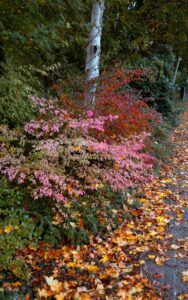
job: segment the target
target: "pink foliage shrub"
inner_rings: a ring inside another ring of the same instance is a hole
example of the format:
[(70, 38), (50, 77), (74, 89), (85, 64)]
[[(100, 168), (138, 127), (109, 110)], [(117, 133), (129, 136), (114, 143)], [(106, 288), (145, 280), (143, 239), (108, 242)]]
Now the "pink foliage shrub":
[(79, 197), (87, 194), (106, 185), (110, 186), (114, 191), (119, 190), (123, 190), (129, 187), (134, 187), (151, 179), (151, 172), (154, 158), (144, 153), (143, 151), (145, 147), (144, 141), (148, 134), (143, 132), (139, 135), (134, 135), (128, 139), (122, 138), (120, 142), (112, 141), (100, 141), (95, 138), (95, 133), (103, 132), (107, 123), (113, 122), (118, 119), (117, 115), (94, 116), (93, 111), (87, 111), (84, 116), (73, 117), (69, 112), (56, 106), (54, 101), (42, 99), (33, 98), (34, 103), (39, 107), (40, 117), (27, 123), (22, 130), (10, 130), (6, 127), (1, 127), (0, 166), (0, 173), (5, 175), (8, 179), (26, 187), (34, 199), (46, 197), (51, 199), (56, 202), (60, 202), (66, 204), (68, 200), (74, 201)]

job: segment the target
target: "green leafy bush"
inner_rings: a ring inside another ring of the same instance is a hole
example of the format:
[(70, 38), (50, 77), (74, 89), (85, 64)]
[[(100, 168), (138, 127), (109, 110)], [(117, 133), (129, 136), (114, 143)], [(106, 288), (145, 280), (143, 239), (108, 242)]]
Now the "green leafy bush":
[(145, 71), (145, 73), (140, 80), (132, 82), (131, 85), (134, 89), (138, 91), (143, 98), (147, 99), (147, 103), (161, 113), (163, 117), (167, 119), (172, 126), (177, 124), (177, 120), (182, 111), (182, 106), (180, 102), (176, 98), (175, 100), (176, 86), (172, 82), (174, 71), (175, 57), (173, 52), (171, 48), (167, 45), (162, 45), (164, 46), (159, 46), (155, 53), (154, 53), (148, 57), (144, 58), (137, 63), (143, 67)]
[[(79, 244), (88, 241), (88, 237), (92, 234), (103, 235), (115, 228), (123, 219), (123, 205), (125, 205), (125, 199), (119, 191), (115, 193), (109, 189), (100, 189), (91, 195), (86, 196), (82, 199), (78, 199), (69, 210), (70, 218), (65, 222), (60, 218), (59, 213), (51, 208), (49, 201), (44, 199), (41, 201), (35, 201), (29, 198), (27, 192), (16, 187), (11, 187), (5, 178), (1, 178), (0, 183), (0, 250), (1, 254), (0, 259), (0, 272), (3, 270), (7, 272), (8, 270), (12, 272), (18, 277), (23, 279), (27, 279), (29, 275), (29, 271), (26, 266), (19, 251), (28, 245), (36, 247), (39, 240), (53, 244), (56, 244), (65, 239), (74, 244)], [(66, 213), (66, 206), (63, 211)], [(62, 227), (62, 222), (64, 223)]]
[[(11, 188), (5, 179), (1, 179), (0, 182), (0, 250), (1, 254), (0, 259), (0, 267), (6, 269), (15, 271), (15, 272), (19, 277), (23, 277), (27, 276), (27, 273), (23, 266), (21, 261), (16, 256), (17, 252), (23, 247), (29, 243), (34, 244), (39, 240), (41, 233), (41, 229), (37, 230), (33, 217), (29, 215), (26, 211), (23, 204), (24, 201), (26, 206), (25, 196), (22, 192), (15, 188)], [(15, 264), (20, 267), (16, 269)]]
[(88, 242), (88, 238), (93, 234), (104, 238), (106, 234), (115, 229), (117, 225), (121, 223), (125, 217), (125, 212), (123, 207), (126, 203), (125, 199), (122, 192), (116, 192), (112, 191), (109, 187), (103, 187), (79, 199), (70, 206), (69, 210), (70, 218), (68, 219), (66, 225), (57, 213), (56, 217), (56, 221), (64, 236), (66, 236), (69, 241), (74, 244), (79, 244), (84, 242)]
[(24, 300), (24, 295), (19, 294), (21, 293), (13, 292), (12, 293), (5, 291), (7, 292), (1, 292), (0, 295), (0, 300)]
[(29, 245), (37, 248), (37, 243), (41, 240), (55, 243), (61, 239), (61, 232), (57, 226), (53, 224), (54, 213), (53, 212), (49, 201), (33, 201), (29, 196), (26, 190), (10, 185), (5, 178), (1, 178), (0, 181), (0, 254), (0, 273), (6, 271), (12, 271), (18, 278), (27, 279), (29, 275), (29, 271), (26, 266), (22, 258), (20, 250)]
[(12, 66), (11, 62), (4, 65), (3, 74), (0, 78), (0, 84), (1, 88), (0, 93), (0, 115), (1, 123), (5, 124), (9, 124), (12, 128), (20, 125), (24, 123), (25, 121), (30, 119), (36, 112), (30, 100), (30, 96), (34, 93), (42, 93), (42, 86), (38, 78), (34, 76), (33, 71), (27, 68), (21, 67), (16, 69)]

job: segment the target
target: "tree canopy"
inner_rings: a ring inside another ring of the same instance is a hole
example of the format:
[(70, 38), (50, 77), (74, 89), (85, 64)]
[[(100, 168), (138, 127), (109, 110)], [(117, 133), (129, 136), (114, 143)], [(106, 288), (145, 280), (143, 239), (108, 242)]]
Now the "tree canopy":
[[(85, 50), (87, 43), (87, 38), (90, 27), (90, 13), (92, 4), (91, 0), (84, 1), (80, 0), (66, 1), (58, 0), (54, 1), (50, 0), (17, 1), (5, 0), (0, 0), (1, 17), (0, 22), (1, 36), (0, 40), (1, 48), (1, 60), (13, 60), (15, 65), (26, 64), (30, 64), (42, 69), (55, 63), (60, 62), (65, 73), (72, 73), (76, 70), (83, 70), (85, 58)], [(122, 60), (132, 63), (141, 56), (151, 54), (159, 44), (167, 44), (172, 46), (175, 54), (182, 57), (187, 65), (186, 51), (187, 47), (188, 23), (187, 18), (188, 10), (188, 6), (185, 0), (176, 0), (172, 1), (162, 0), (157, 1), (143, 0), (134, 1), (126, 0), (111, 0), (106, 2), (106, 9), (104, 17), (104, 24), (102, 42), (102, 52), (103, 62), (106, 65), (113, 60)]]

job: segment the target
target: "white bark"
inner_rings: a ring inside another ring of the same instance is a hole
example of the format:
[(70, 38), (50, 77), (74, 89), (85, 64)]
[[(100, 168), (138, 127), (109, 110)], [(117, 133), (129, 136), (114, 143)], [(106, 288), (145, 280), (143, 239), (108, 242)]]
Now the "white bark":
[(177, 74), (179, 67), (179, 65), (182, 59), (181, 57), (178, 57), (178, 59), (175, 72), (173, 79), (173, 82), (172, 82), (174, 86), (176, 80)]
[[(99, 75), (99, 64), (100, 60), (101, 44), (101, 40), (103, 21), (103, 15), (105, 7), (105, 0), (94, 0), (92, 8), (91, 17), (91, 30), (90, 30), (88, 43), (86, 51), (87, 51), (86, 60), (86, 66), (85, 68), (87, 77), (87, 81), (96, 79)], [(95, 100), (95, 98), (94, 94), (96, 90), (96, 83), (93, 83), (93, 84), (89, 92), (90, 95), (88, 100), (87, 101), (91, 102), (91, 104), (94, 104)]]

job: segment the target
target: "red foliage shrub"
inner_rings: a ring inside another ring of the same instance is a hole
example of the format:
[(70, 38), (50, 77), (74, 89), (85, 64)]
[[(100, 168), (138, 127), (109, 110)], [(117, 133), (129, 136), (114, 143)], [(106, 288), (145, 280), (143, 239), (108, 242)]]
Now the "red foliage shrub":
[[(161, 118), (157, 112), (147, 104), (147, 99), (143, 99), (135, 90), (128, 85), (134, 81), (142, 80), (146, 75), (147, 70), (138, 69), (129, 70), (117, 67), (112, 70), (103, 73), (97, 81), (97, 90), (95, 94), (96, 103), (95, 107), (91, 109), (92, 113), (95, 118), (99, 116), (117, 115), (119, 117), (112, 121), (108, 121), (105, 123), (104, 132), (94, 132), (94, 136), (99, 140), (114, 141), (120, 141), (122, 137), (125, 138), (140, 134), (143, 132), (152, 133), (155, 128), (159, 125)], [(72, 85), (77, 87), (75, 91), (72, 92), (68, 95), (64, 94), (60, 95), (60, 99), (61, 105), (75, 116), (80, 115), (84, 116), (87, 109), (85, 106), (85, 101), (87, 93), (91, 86), (94, 82), (85, 83), (85, 93), (81, 84), (78, 92), (78, 82)]]
[(139, 134), (143, 132), (151, 133), (155, 127), (160, 121), (160, 115), (152, 108), (147, 105), (147, 99), (139, 99), (138, 95), (129, 87), (129, 82), (136, 80), (141, 80), (142, 73), (142, 69), (136, 70), (127, 71), (125, 70), (115, 69), (112, 73), (103, 75), (99, 86), (96, 95), (96, 105), (93, 112), (95, 116), (101, 115), (106, 116), (110, 114), (113, 115), (118, 115), (118, 119), (116, 119), (112, 122), (107, 122), (105, 128), (105, 132), (97, 136), (102, 139), (115, 139), (119, 140), (121, 136), (122, 137), (128, 137)]

